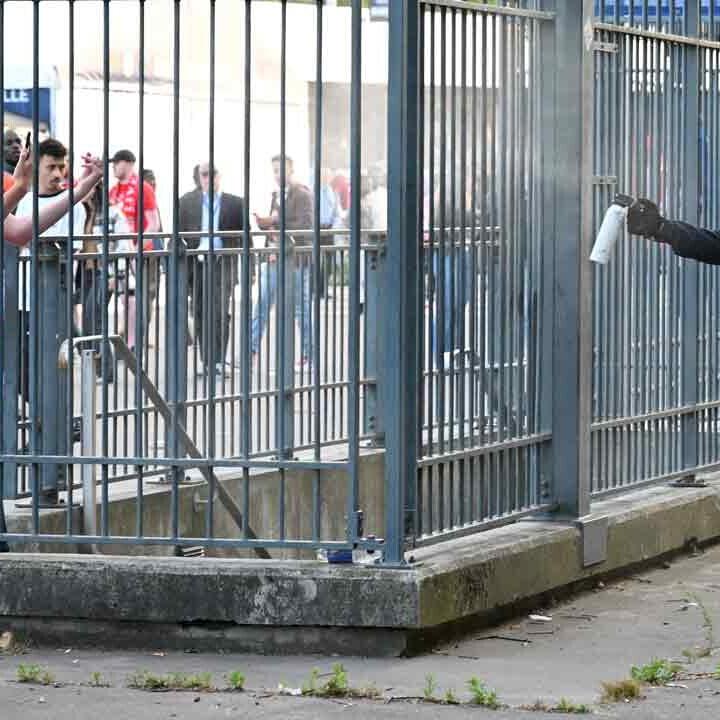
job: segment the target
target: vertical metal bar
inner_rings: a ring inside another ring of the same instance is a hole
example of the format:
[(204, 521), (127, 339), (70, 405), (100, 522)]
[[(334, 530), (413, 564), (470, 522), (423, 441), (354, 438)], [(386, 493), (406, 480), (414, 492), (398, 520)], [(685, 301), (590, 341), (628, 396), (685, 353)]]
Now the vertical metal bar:
[[(109, 157), (109, 126), (110, 122), (109, 101), (110, 51), (110, 0), (103, 0), (103, 157), (104, 161), (103, 176), (103, 239), (102, 262), (102, 307), (101, 330), (102, 337), (101, 348), (101, 373), (103, 378), (107, 377), (109, 358), (108, 347), (109, 318), (108, 287), (109, 283), (108, 272), (110, 260), (109, 253), (109, 204), (108, 200), (109, 188), (109, 167), (107, 161)], [(101, 467), (101, 533), (104, 537), (109, 534), (109, 503), (108, 466), (104, 462)], [(109, 400), (107, 383), (103, 382), (101, 390), (101, 454), (106, 457), (109, 451), (109, 435), (108, 422)]]
[[(439, 164), (440, 174), (439, 180), (438, 237), (438, 247), (433, 249), (433, 262), (435, 277), (435, 294), (434, 363), (433, 368), (437, 368), (438, 411), (437, 434), (437, 452), (441, 455), (445, 453), (445, 443), (447, 419), (446, 406), (445, 329), (446, 317), (450, 310), (446, 305), (446, 279), (445, 267), (447, 259), (447, 171), (447, 57), (447, 7), (440, 6), (440, 132)], [(444, 529), (446, 500), (445, 473), (445, 464), (438, 464), (438, 510), (439, 528)]]
[[(435, 372), (435, 362), (436, 352), (433, 346), (437, 336), (434, 326), (434, 298), (437, 293), (437, 271), (432, 268), (437, 261), (436, 250), (437, 235), (435, 226), (437, 217), (435, 205), (436, 143), (436, 106), (437, 102), (436, 79), (436, 6), (429, 5), (430, 40), (429, 115), (428, 119), (429, 131), (428, 190), (428, 237), (427, 246), (424, 250), (424, 269), (432, 289), (428, 291), (426, 330), (427, 343), (426, 364), (428, 393), (427, 404), (427, 438), (428, 452), (432, 453), (432, 446), (434, 435), (434, 419), (435, 405), (434, 400), (438, 381)], [(433, 504), (429, 503), (430, 515), (427, 526), (432, 527)], [(422, 437), (418, 439), (421, 449), (424, 443)], [(428, 470), (428, 478), (430, 482), (433, 474)]]
[[(215, 212), (217, 199), (215, 195), (215, 112), (216, 56), (216, 0), (210, 0), (209, 9), (209, 130), (208, 227), (209, 247), (205, 265), (207, 281), (206, 285), (207, 301), (204, 305), (204, 325), (207, 329), (206, 375), (208, 380), (208, 392), (207, 419), (208, 435), (207, 456), (213, 460), (216, 453), (216, 379), (220, 380), (222, 385), (225, 370), (224, 357), (216, 357), (215, 339), (217, 331), (216, 321), (220, 327), (224, 326), (221, 318), (216, 318), (214, 298), (218, 292), (224, 298), (223, 288), (215, 288), (216, 277), (215, 230)], [(205, 522), (206, 537), (212, 538), (214, 534), (214, 515), (215, 481), (214, 473), (210, 471), (209, 478)], [(217, 282), (222, 283), (222, 270), (220, 270)], [(220, 367), (220, 378), (216, 372), (216, 367)], [(224, 262), (221, 255), (218, 263)]]
[[(478, 338), (478, 307), (481, 313), (486, 309), (484, 297), (477, 294), (482, 292), (483, 283), (478, 288), (478, 276), (482, 271), (483, 245), (478, 246), (478, 233), (482, 239), (482, 231), (478, 226), (478, 200), (483, 197), (478, 187), (485, 188), (485, 179), (482, 174), (478, 175), (478, 92), (482, 92), (484, 97), (486, 83), (482, 81), (480, 91), (478, 87), (478, 18), (484, 27), (483, 16), (473, 11), (471, 15), (472, 38), (471, 47), (471, 89), (472, 94), (471, 111), (471, 160), (471, 189), (470, 254), (469, 263), (471, 272), (469, 337), (468, 344), (470, 350), (468, 382), (468, 430), (471, 445), (476, 444), (475, 423), (481, 423), (482, 406), (477, 397), (478, 375), (478, 357), (482, 357), (478, 347), (483, 341)], [(469, 518), (475, 520), (475, 499), (473, 494), (476, 484), (472, 481), (469, 503), (471, 513)], [(481, 52), (485, 53), (485, 44), (481, 43)], [(483, 146), (480, 152), (484, 158)], [(482, 222), (486, 220), (483, 211)], [(486, 107), (483, 99), (482, 108)], [(479, 187), (479, 176), (482, 183)], [(481, 127), (485, 131), (485, 123)]]
[[(450, 287), (445, 289), (450, 302), (446, 304), (441, 324), (441, 330), (443, 341), (443, 349), (449, 358), (448, 379), (448, 406), (447, 425), (449, 436), (449, 451), (455, 449), (456, 419), (455, 396), (457, 377), (454, 359), (456, 314), (458, 311), (456, 293), (457, 249), (457, 184), (456, 180), (457, 130), (456, 110), (457, 102), (457, 14), (455, 8), (450, 8), (450, 112), (449, 165), (448, 169), (450, 190), (450, 216), (447, 221), (449, 226), (446, 261), (441, 270), (444, 276), (448, 266), (450, 278), (445, 278)], [(455, 523), (455, 463), (448, 463), (448, 527), (453, 527)], [(446, 334), (449, 341), (449, 347), (446, 343)]]
[[(466, 444), (466, 392), (469, 379), (467, 369), (465, 326), (465, 318), (467, 294), (468, 247), (467, 228), (467, 177), (468, 173), (467, 156), (468, 150), (467, 145), (468, 79), (467, 75), (468, 45), (468, 15), (466, 10), (461, 10), (461, 52), (460, 56), (461, 68), (460, 155), (459, 242), (455, 251), (458, 256), (458, 286), (457, 291), (458, 336), (456, 340), (456, 347), (460, 350), (459, 359), (459, 366), (456, 370), (458, 383), (458, 423), (459, 447), (464, 448)], [(458, 491), (459, 495), (459, 524), (464, 525), (467, 519), (466, 476), (466, 464), (464, 459), (459, 461)]]
[[(294, 429), (294, 413), (292, 409), (292, 394), (294, 382), (293, 364), (294, 326), (294, 308), (292, 288), (288, 288), (294, 278), (292, 269), (288, 267), (288, 254), (286, 206), (286, 184), (287, 152), (286, 143), (287, 93), (286, 89), (287, 71), (287, 0), (281, 0), (280, 75), (280, 179), (279, 195), (280, 215), (280, 242), (278, 264), (278, 276), (276, 326), (276, 350), (277, 358), (276, 373), (278, 389), (278, 401), (276, 413), (278, 458), (289, 458), (291, 450), (287, 442)], [(285, 529), (285, 471), (280, 469), (280, 478), (278, 518), (279, 536), (284, 539)]]
[[(180, 96), (180, 67), (181, 7), (180, 0), (175, 0), (173, 7), (173, 149), (172, 183), (173, 221), (172, 251), (168, 272), (168, 302), (166, 306), (169, 346), (177, 348), (170, 360), (168, 382), (173, 398), (183, 397), (186, 380), (181, 359), (187, 349), (179, 347), (178, 335), (182, 338), (187, 316), (181, 313), (180, 296), (185, 289), (180, 287), (177, 279), (180, 273), (181, 264), (185, 259), (184, 244), (179, 235), (179, 174)], [(179, 535), (179, 489), (178, 485), (182, 470), (178, 467), (173, 465), (170, 469), (172, 482), (170, 519), (172, 537), (176, 539)], [(176, 429), (180, 415), (180, 409), (176, 401), (171, 405), (170, 423), (172, 431), (170, 438), (172, 445), (168, 450), (171, 458), (179, 457), (179, 439)]]
[[(424, 199), (426, 178), (425, 174), (426, 150), (425, 143), (426, 121), (426, 47), (425, 32), (426, 18), (425, 7), (420, 7), (418, 15), (418, 74), (419, 78), (418, 93), (418, 234), (419, 269), (423, 267), (425, 260), (424, 240), (425, 216)], [(419, 305), (417, 314), (418, 352), (417, 372), (418, 382), (418, 409), (416, 415), (416, 434), (418, 445), (422, 448), (423, 424), (426, 386), (423, 357), (424, 338), (424, 274), (420, 269), (417, 275), (417, 296)], [(423, 470), (419, 469), (416, 476), (415, 490), (417, 499), (414, 535), (419, 538), (423, 533), (425, 510), (425, 496), (423, 490)], [(432, 182), (429, 182), (428, 189), (432, 188)], [(423, 454), (420, 449), (418, 455)]]
[[(66, 447), (68, 454), (73, 454), (74, 432), (74, 379), (75, 355), (73, 348), (74, 325), (73, 320), (73, 240), (75, 224), (74, 186), (71, 182), (68, 189), (69, 201), (69, 216), (68, 229), (69, 235), (66, 246), (65, 261), (66, 317), (65, 326), (67, 330), (68, 363), (66, 373)], [(74, 2), (68, 3), (68, 99), (69, 103), (68, 118), (68, 174), (70, 178), (75, 178), (74, 155), (75, 146), (74, 95), (75, 68), (74, 53), (75, 29)], [(72, 464), (68, 464), (65, 469), (67, 482), (66, 534), (73, 534), (73, 486), (74, 476)], [(92, 417), (94, 423), (94, 413)]]
[[(314, 419), (312, 436), (314, 460), (319, 461), (321, 456), (321, 373), (320, 369), (321, 355), (321, 342), (320, 336), (321, 320), (320, 309), (321, 283), (327, 280), (321, 277), (320, 231), (321, 221), (320, 207), (321, 203), (323, 112), (323, 0), (316, 0), (316, 45), (315, 114), (314, 197), (315, 201), (314, 214), (314, 231), (312, 255), (313, 271), (313, 284), (315, 291), (313, 295), (313, 320), (312, 324), (313, 346), (312, 370), (313, 374), (313, 411)], [(315, 540), (320, 540), (320, 469), (313, 473), (312, 504), (312, 535)], [(329, 273), (331, 264), (326, 260), (331, 257), (334, 268), (335, 254), (325, 256), (325, 274)]]
[[(350, 312), (348, 332), (348, 404), (347, 411), (348, 433), (348, 460), (349, 484), (347, 496), (347, 533), (349, 541), (354, 542), (360, 534), (362, 529), (358, 514), (359, 492), (359, 393), (360, 320), (359, 316), (360, 288), (361, 200), (359, 192), (353, 192), (351, 196), (349, 265), (350, 271)], [(361, 188), (362, 136), (362, 0), (353, 0), (351, 22), (351, 125), (350, 129), (351, 153), (351, 188)], [(414, 418), (410, 428), (415, 428)]]
[[(250, 252), (251, 245), (250, 228), (250, 204), (251, 200), (250, 179), (251, 125), (252, 89), (252, 0), (245, 0), (245, 16), (244, 39), (245, 44), (244, 67), (244, 149), (243, 172), (245, 201), (244, 206), (243, 228), (242, 301), (242, 326), (240, 352), (240, 366), (242, 391), (241, 416), (241, 456), (247, 459), (251, 452), (251, 443), (252, 405), (250, 397), (252, 364), (251, 349), (251, 305), (250, 284), (251, 280), (250, 265), (253, 257)], [(243, 468), (243, 518), (249, 518), (249, 468)], [(247, 539), (247, 522), (243, 522), (243, 537)], [(258, 279), (260, 274), (258, 265)]]
[(553, 364), (553, 441), (555, 493), (561, 513), (576, 516), (588, 514), (589, 501), (592, 341), (592, 318), (590, 304), (592, 276), (587, 261), (592, 201), (590, 177), (593, 90), (593, 50), (585, 44), (583, 32), (586, 18), (592, 18), (593, 0), (557, 0), (556, 32), (558, 80), (556, 88), (556, 106), (575, 110), (558, 116), (558, 134), (564, 140), (556, 149), (556, 177), (565, 179), (555, 187), (556, 217), (555, 271), (554, 290), (556, 299)]
[[(39, 3), (33, 3), (33, 94), (33, 115), (32, 119), (33, 135), (33, 196), (32, 209), (33, 213), (30, 270), (30, 307), (29, 326), (30, 331), (29, 390), (30, 452), (36, 454), (42, 451), (42, 436), (40, 432), (41, 400), (38, 384), (41, 369), (40, 354), (47, 351), (39, 341), (41, 328), (40, 321), (42, 316), (38, 311), (40, 294), (39, 289), (40, 269), (38, 253), (40, 248), (39, 235), (38, 198), (39, 157), (38, 150), (39, 120), (38, 116), (39, 106)], [(32, 524), (34, 533), (39, 533), (39, 495), (42, 484), (42, 476), (47, 468), (34, 464), (30, 466), (32, 491)]]
[(388, 183), (388, 267), (396, 269), (394, 282), (387, 284), (387, 296), (395, 301), (390, 305), (399, 311), (388, 314), (385, 339), (388, 410), (387, 416), (386, 487), (386, 543), (385, 562), (401, 563), (403, 559), (406, 523), (414, 529), (415, 500), (414, 496), (417, 461), (417, 439), (415, 435), (417, 404), (417, 296), (418, 249), (417, 236), (417, 72), (419, 7), (413, 0), (398, 0), (389, 7)]
[[(97, 452), (96, 437), (97, 433), (96, 408), (95, 350), (82, 350), (81, 363), (81, 453), (83, 457), (95, 456)], [(85, 464), (82, 466), (83, 508), (83, 533), (93, 536), (97, 535), (96, 488), (95, 465)]]
[[(143, 369), (143, 355), (144, 341), (143, 330), (145, 307), (143, 235), (144, 231), (144, 137), (145, 85), (144, 81), (145, 65), (145, 0), (140, 0), (138, 7), (139, 17), (139, 40), (138, 59), (139, 89), (138, 121), (139, 153), (138, 233), (136, 261), (137, 274), (136, 281), (136, 318), (135, 339), (137, 370), (134, 379), (135, 413), (135, 440), (134, 455), (139, 458), (143, 455), (143, 394), (141, 380)], [(136, 466), (137, 480), (136, 537), (143, 537), (144, 483), (144, 464), (139, 462)], [(152, 310), (148, 306), (148, 318)]]
[[(698, 173), (699, 161), (698, 129), (701, 121), (699, 105), (700, 101), (699, 52), (697, 47), (685, 46), (685, 55), (683, 85), (685, 100), (683, 111), (684, 135), (682, 139), (684, 151), (684, 161), (682, 170), (684, 203), (683, 216), (688, 222), (697, 224), (699, 220), (698, 200), (700, 189)], [(697, 401), (698, 353), (699, 280), (700, 270), (698, 263), (683, 261), (682, 306), (682, 404), (691, 405)], [(682, 418), (682, 468), (692, 468), (698, 464), (698, 423), (696, 413), (685, 413)], [(698, 36), (700, 21), (698, 3), (685, 2), (686, 33), (691, 36)]]
[[(4, 233), (4, 219), (0, 223), (0, 375), (2, 396), (4, 399), (3, 408), (0, 412), (0, 438), (3, 453), (12, 452), (6, 441), (6, 431), (10, 430), (11, 437), (16, 443), (17, 433), (17, 391), (10, 380), (11, 366), (6, 360), (5, 354), (13, 342), (8, 342), (12, 329), (8, 324), (7, 304), (9, 297), (6, 279), (6, 253)], [(0, 535), (7, 532), (7, 528), (4, 504), (5, 497), (14, 497), (17, 491), (15, 472), (11, 472), (11, 464), (3, 459), (0, 463)], [(0, 72), (0, 118), (4, 119), (5, 110), (4, 95), (4, 72)], [(4, 32), (0, 32), (0, 66), (4, 66)], [(0, 192), (0, 218), (4, 218), (4, 193)], [(4, 28), (4, 7), (0, 2), (0, 28)], [(0, 552), (7, 552), (9, 548), (5, 540), (0, 540)], [(8, 412), (9, 405), (12, 412)], [(15, 314), (17, 324), (17, 311)]]

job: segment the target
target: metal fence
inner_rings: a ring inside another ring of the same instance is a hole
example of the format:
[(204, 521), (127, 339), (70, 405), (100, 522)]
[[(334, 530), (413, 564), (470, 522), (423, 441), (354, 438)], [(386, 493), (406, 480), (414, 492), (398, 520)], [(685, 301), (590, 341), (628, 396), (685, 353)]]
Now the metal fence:
[[(586, 515), (594, 498), (719, 464), (718, 281), (715, 270), (680, 260), (656, 244), (624, 237), (610, 265), (592, 268), (587, 259), (594, 232), (616, 191), (657, 199), (666, 215), (716, 227), (720, 222), (716, 188), (720, 86), (720, 8), (708, 1), (535, 0), (481, 4), (457, 0), (398, 0), (388, 6), (386, 91), (387, 139), (387, 224), (368, 211), (363, 62), (368, 24), (360, 0), (345, 13), (349, 65), (346, 137), (351, 192), (346, 227), (323, 228), (321, 214), (328, 111), (324, 104), (328, 12), (322, 0), (302, 6), (314, 24), (306, 45), (313, 69), (310, 116), (311, 220), (299, 226), (290, 219), (288, 49), (296, 3), (243, 1), (236, 33), (243, 57), (236, 74), (243, 93), (238, 151), (244, 181), (241, 227), (211, 231), (181, 225), (179, 173), (183, 8), (172, 2), (172, 214), (165, 233), (111, 235), (105, 170), (101, 229), (78, 250), (71, 240), (33, 235), (29, 254), (19, 257), (0, 238), (3, 297), (0, 366), (3, 382), (1, 485), (6, 498), (29, 498), (30, 531), (4, 533), (9, 541), (219, 547), (253, 551), (381, 548), (387, 564), (401, 563), (407, 549), (545, 512), (574, 517)], [(259, 128), (252, 111), (255, 94), (265, 97), (254, 53), (259, 8), (275, 8), (280, 73), (277, 91), (278, 205), (272, 228), (254, 229), (251, 156)], [(209, 1), (205, 34), (209, 177), (220, 155), (216, 137), (217, 2)], [(364, 529), (361, 477), (365, 454), (384, 452), (384, 474), (371, 524), (381, 541)], [(199, 476), (208, 488), (201, 532), (184, 533), (179, 513), (184, 476)], [(148, 483), (159, 479), (167, 489), (167, 533), (149, 537), (143, 525)], [(137, 2), (138, 104), (139, 171), (144, 163), (145, 2)], [(103, 156), (110, 157), (110, 1), (103, 9)], [(111, 495), (114, 482), (136, 500), (135, 532), (113, 530)], [(84, 534), (76, 532), (72, 508), (82, 487), (85, 505), (100, 492), (100, 522)], [(62, 532), (43, 531), (41, 507), (63, 500), (67, 518)], [(248, 519), (266, 506), (272, 508), (269, 527), (257, 535)], [(233, 534), (219, 534), (215, 517), (221, 505), (237, 524)], [(40, 4), (33, 3), (34, 69), (37, 78)], [(69, 67), (74, 64), (74, 2), (69, 1)], [(75, 156), (71, 71), (69, 157)], [(234, 490), (218, 482), (220, 471), (235, 476)], [(209, 194), (206, 220), (214, 215), (215, 194)], [(293, 492), (305, 482), (307, 491), (299, 503)], [(200, 243), (211, 234), (223, 244)], [(256, 473), (277, 471), (269, 482)]]
[(423, 3), (420, 29), (421, 59), (422, 150), (419, 171), (424, 183), (424, 202), (421, 208), (423, 285), (422, 292), (420, 433), (421, 441), (417, 498), (419, 542), (446, 531), (541, 509), (550, 502), (540, 486), (540, 449), (551, 437), (541, 418), (541, 345), (544, 331), (543, 237), (540, 219), (543, 200), (542, 103), (541, 24), (553, 22), (551, 13), (525, 9), (474, 9), (470, 6)]
[[(595, 270), (592, 492), (600, 494), (640, 483), (685, 474), (692, 468), (717, 465), (719, 448), (717, 438), (717, 271), (680, 259), (658, 245), (626, 238), (613, 265)], [(596, 223), (616, 191), (657, 199), (667, 215), (708, 227), (718, 227), (716, 176), (717, 171), (718, 51), (718, 9), (715, 3), (670, 3), (658, 16), (653, 3), (638, 4), (633, 15), (605, 2), (596, 8), (601, 21), (597, 26), (594, 159)]]

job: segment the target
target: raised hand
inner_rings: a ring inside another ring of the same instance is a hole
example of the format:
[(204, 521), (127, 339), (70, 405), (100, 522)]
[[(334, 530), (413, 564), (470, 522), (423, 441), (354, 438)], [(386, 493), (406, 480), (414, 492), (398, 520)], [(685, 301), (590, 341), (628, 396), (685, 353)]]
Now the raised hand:
[(100, 181), (103, 175), (103, 164), (101, 160), (90, 153), (87, 153), (82, 156), (82, 170), (80, 176), (80, 180), (94, 181), (93, 185)]
[(33, 173), (32, 146), (23, 148), (13, 174), (13, 179), (14, 183), (27, 192), (32, 183)]

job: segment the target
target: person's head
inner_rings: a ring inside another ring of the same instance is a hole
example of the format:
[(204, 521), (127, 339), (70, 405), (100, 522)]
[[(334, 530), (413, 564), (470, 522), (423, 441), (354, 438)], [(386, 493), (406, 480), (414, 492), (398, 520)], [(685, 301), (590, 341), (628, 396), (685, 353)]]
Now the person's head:
[[(200, 188), (204, 194), (209, 191), (210, 181), (210, 166), (209, 162), (203, 162), (198, 165), (198, 173)], [(216, 166), (214, 169), (214, 192), (219, 192), (220, 188), (220, 174)]]
[(66, 178), (67, 164), (67, 149), (62, 143), (55, 139), (49, 138), (38, 144), (38, 194), (43, 195), (50, 195), (59, 192), (63, 187)]
[(130, 150), (125, 149), (117, 151), (111, 160), (113, 167), (114, 176), (121, 182), (126, 181), (133, 173), (136, 161), (135, 155)]
[(22, 141), (18, 134), (13, 129), (8, 129), (4, 134), (4, 145), (3, 149), (4, 155), (4, 160), (6, 164), (13, 168), (16, 166), (19, 159), (22, 148)]
[(153, 170), (147, 168), (143, 170), (143, 180), (149, 184), (155, 191), (156, 188), (156, 177)]
[[(280, 187), (281, 181), (281, 173), (282, 155), (277, 155), (272, 158), (273, 175), (277, 186)], [(285, 181), (287, 185), (292, 181), (294, 170), (294, 163), (292, 157), (285, 155)]]

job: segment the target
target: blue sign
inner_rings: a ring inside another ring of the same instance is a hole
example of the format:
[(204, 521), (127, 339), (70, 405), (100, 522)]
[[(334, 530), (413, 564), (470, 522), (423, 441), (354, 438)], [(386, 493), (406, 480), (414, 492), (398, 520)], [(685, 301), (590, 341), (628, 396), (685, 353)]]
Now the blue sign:
[[(31, 120), (33, 116), (33, 92), (32, 88), (4, 88), (4, 104), (5, 112), (14, 114), (27, 119)], [(38, 94), (39, 98), (38, 119), (41, 124), (45, 124), (49, 128), (51, 124), (51, 88), (39, 88)]]
[[(651, 21), (657, 21), (659, 11), (662, 20), (671, 20), (671, 9), (674, 5), (674, 17), (678, 19), (684, 16), (685, 0), (647, 0), (646, 8), (643, 7), (644, 3), (640, 0), (631, 1), (627, 0), (604, 0), (604, 21), (612, 21), (616, 19), (616, 5), (619, 20), (629, 20), (632, 9), (633, 20), (641, 21), (644, 17)], [(700, 5), (701, 18), (707, 22), (710, 18), (711, 7), (714, 3), (714, 17), (716, 21), (720, 21), (720, 0), (701, 0)], [(595, 0), (595, 15), (600, 16), (600, 8), (602, 0)]]
[(388, 20), (389, 16), (389, 0), (370, 0), (370, 18), (373, 20)]

